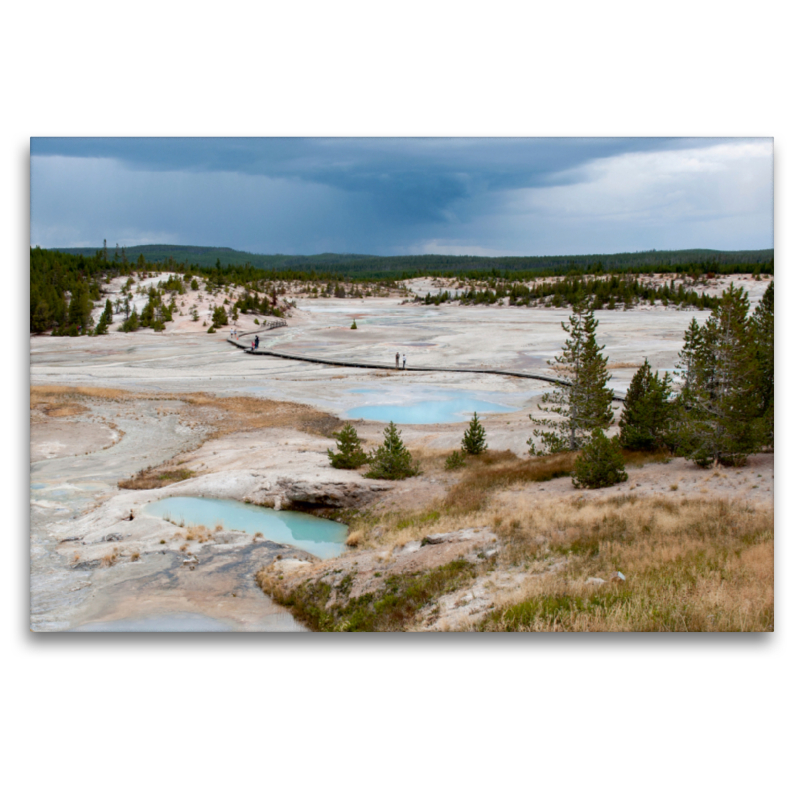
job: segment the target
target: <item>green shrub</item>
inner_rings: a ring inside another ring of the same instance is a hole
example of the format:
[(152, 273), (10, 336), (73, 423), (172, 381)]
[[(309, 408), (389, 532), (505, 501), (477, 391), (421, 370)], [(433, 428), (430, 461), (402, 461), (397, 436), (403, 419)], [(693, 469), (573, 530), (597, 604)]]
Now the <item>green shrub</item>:
[(457, 450), (451, 453), (446, 459), (445, 464), (445, 469), (450, 470), (455, 470), (465, 467), (466, 461), (463, 451)]
[(581, 452), (576, 459), (572, 481), (575, 488), (587, 488), (592, 489), (606, 487), (626, 481), (628, 477), (624, 467), (624, 462), (619, 443), (618, 437), (608, 438), (601, 429), (597, 428), (593, 432), (591, 438), (584, 446)]
[(336, 440), (338, 453), (328, 448), (327, 453), (332, 467), (339, 469), (355, 469), (366, 463), (368, 459), (367, 455), (363, 450), (356, 430), (352, 424), (347, 423), (340, 433), (333, 434)]
[(370, 468), (365, 476), (376, 479), (401, 480), (419, 474), (421, 470), (418, 463), (413, 461), (411, 455), (400, 438), (400, 433), (392, 421), (384, 431), (384, 443), (369, 455)]
[(356, 330), (357, 328), (356, 320), (354, 318), (352, 324), (350, 327), (351, 330)]
[(486, 437), (486, 433), (484, 428), (480, 423), (476, 412), (475, 411), (462, 440), (461, 448), (464, 453), (471, 455), (478, 455), (487, 450)]

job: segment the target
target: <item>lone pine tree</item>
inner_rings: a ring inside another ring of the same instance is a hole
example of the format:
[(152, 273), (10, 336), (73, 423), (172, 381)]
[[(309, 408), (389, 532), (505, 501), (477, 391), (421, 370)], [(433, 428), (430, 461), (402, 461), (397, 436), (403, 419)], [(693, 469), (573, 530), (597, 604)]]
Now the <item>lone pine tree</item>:
[(327, 450), (328, 457), (332, 466), (338, 469), (356, 469), (366, 463), (368, 459), (367, 454), (363, 451), (356, 429), (348, 422), (340, 432), (333, 435), (337, 443), (337, 451)]
[(461, 450), (465, 453), (471, 455), (478, 455), (487, 450), (486, 435), (485, 429), (479, 421), (476, 411), (474, 412), (467, 429), (464, 434), (461, 445)]
[(637, 450), (655, 450), (665, 446), (669, 443), (673, 407), (670, 402), (671, 386), (671, 378), (667, 372), (660, 379), (658, 373), (653, 373), (646, 358), (644, 363), (635, 374), (628, 389), (620, 419), (620, 443), (627, 448)]
[(384, 443), (372, 453), (369, 458), (371, 466), (365, 476), (375, 479), (400, 480), (419, 474), (420, 470), (419, 465), (413, 461), (410, 453), (405, 446), (394, 423), (390, 422), (384, 431)]
[[(613, 391), (605, 387), (608, 380), (607, 358), (602, 355), (603, 346), (598, 346), (596, 339), (597, 323), (585, 297), (573, 305), (568, 325), (562, 322), (562, 327), (569, 335), (560, 354), (547, 364), (558, 366), (568, 384), (543, 395), (539, 409), (560, 415), (561, 420), (537, 420), (530, 414), (529, 419), (541, 427), (533, 429), (533, 435), (527, 442), (533, 455), (540, 452), (553, 453), (579, 449), (595, 429), (607, 430), (613, 421), (612, 401)], [(543, 450), (537, 450), (534, 437), (540, 437)]]

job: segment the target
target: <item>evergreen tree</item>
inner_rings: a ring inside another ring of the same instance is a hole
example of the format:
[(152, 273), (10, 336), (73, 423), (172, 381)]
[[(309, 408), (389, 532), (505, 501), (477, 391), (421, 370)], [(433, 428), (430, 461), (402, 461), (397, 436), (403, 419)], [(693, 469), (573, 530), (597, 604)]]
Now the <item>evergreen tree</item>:
[(155, 307), (156, 301), (152, 294), (151, 295), (147, 303), (143, 309), (139, 317), (139, 325), (142, 327), (152, 327), (155, 317)]
[(678, 433), (678, 452), (703, 467), (712, 464), (739, 465), (744, 463), (748, 454), (756, 451), (760, 445), (760, 432), (756, 423), (759, 410), (759, 398), (757, 390), (757, 364), (751, 326), (747, 318), (750, 303), (743, 289), (731, 285), (722, 296), (720, 304), (701, 328), (694, 319), (684, 335), (684, 347), (680, 354), (680, 363), (684, 371), (684, 383), (680, 397), (681, 410)]
[(366, 463), (368, 459), (367, 455), (363, 450), (355, 427), (348, 422), (340, 432), (333, 435), (336, 440), (338, 453), (328, 448), (327, 453), (332, 467), (339, 469), (355, 469)]
[(139, 321), (139, 317), (135, 309), (126, 320), (120, 327), (119, 330), (123, 332), (132, 332), (138, 330), (140, 326)]
[(91, 314), (92, 306), (89, 295), (89, 290), (85, 282), (81, 282), (74, 290), (70, 302), (67, 314), (67, 326), (70, 331), (69, 335), (77, 335), (79, 332), (84, 334), (88, 331), (92, 324), (92, 319)]
[(30, 324), (31, 332), (40, 333), (44, 331), (49, 327), (52, 316), (50, 309), (45, 299), (39, 299), (36, 304), (35, 308), (31, 315), (31, 320)]
[(462, 439), (461, 449), (464, 453), (472, 455), (478, 455), (487, 450), (486, 437), (486, 433), (484, 428), (480, 423), (476, 412), (475, 411), (468, 427)]
[(212, 316), (212, 327), (221, 327), (228, 324), (228, 316), (223, 306), (218, 306), (214, 308)]
[(670, 440), (670, 431), (673, 408), (670, 402), (671, 386), (671, 379), (668, 372), (660, 379), (657, 372), (653, 374), (646, 358), (644, 363), (633, 377), (625, 399), (620, 421), (620, 441), (623, 447), (635, 450), (653, 450), (666, 446)]
[(421, 471), (417, 462), (413, 462), (411, 455), (400, 438), (400, 433), (392, 421), (384, 430), (384, 443), (369, 455), (369, 461), (371, 465), (366, 477), (376, 479), (398, 480), (417, 475)]
[(755, 352), (756, 388), (758, 399), (758, 412), (761, 438), (764, 444), (770, 447), (774, 447), (774, 283), (771, 282), (751, 318), (751, 323)]
[[(547, 363), (559, 366), (569, 384), (543, 394), (539, 409), (560, 415), (562, 420), (537, 420), (530, 414), (530, 420), (543, 427), (533, 429), (533, 436), (542, 439), (544, 453), (552, 453), (580, 449), (595, 428), (607, 429), (613, 421), (612, 401), (613, 391), (605, 387), (608, 380), (607, 358), (602, 355), (603, 346), (598, 346), (596, 340), (597, 323), (585, 297), (573, 304), (573, 313), (569, 318), (569, 325), (562, 323), (562, 328), (570, 335), (562, 348), (562, 353)], [(528, 440), (531, 455), (539, 454), (533, 437)]]
[(624, 462), (621, 451), (618, 437), (608, 438), (601, 429), (597, 428), (593, 431), (590, 439), (584, 446), (575, 463), (572, 481), (575, 488), (587, 488), (592, 489), (606, 487), (626, 481), (628, 477), (624, 467)]
[(113, 311), (111, 301), (107, 298), (104, 310), (95, 329), (95, 335), (103, 335), (107, 334), (109, 326), (113, 317)]

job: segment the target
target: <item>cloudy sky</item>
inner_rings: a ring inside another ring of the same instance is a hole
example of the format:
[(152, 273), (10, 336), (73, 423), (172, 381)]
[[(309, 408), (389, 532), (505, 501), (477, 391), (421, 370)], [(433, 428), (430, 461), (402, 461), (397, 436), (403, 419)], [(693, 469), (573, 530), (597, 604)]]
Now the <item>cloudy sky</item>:
[(324, 252), (394, 254), (561, 255), (683, 248), (756, 249), (773, 247), (773, 147), (771, 139), (566, 138), (562, 139), (372, 138), (361, 139), (37, 138), (31, 139), (31, 244), (48, 247), (119, 245), (170, 244), (225, 246), (256, 253), (312, 254)]

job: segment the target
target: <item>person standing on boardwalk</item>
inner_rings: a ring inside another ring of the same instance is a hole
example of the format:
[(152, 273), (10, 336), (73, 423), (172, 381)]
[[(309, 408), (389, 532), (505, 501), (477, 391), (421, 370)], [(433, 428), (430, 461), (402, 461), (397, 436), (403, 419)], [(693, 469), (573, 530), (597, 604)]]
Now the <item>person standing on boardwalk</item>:
[(406, 354), (403, 354), (402, 360), (403, 362), (403, 370), (407, 369), (406, 368)]
[(397, 369), (399, 369), (400, 355), (398, 351), (395, 356), (396, 368)]
[(255, 349), (258, 349), (259, 345), (259, 340), (260, 342), (258, 335), (256, 335), (255, 338)]

